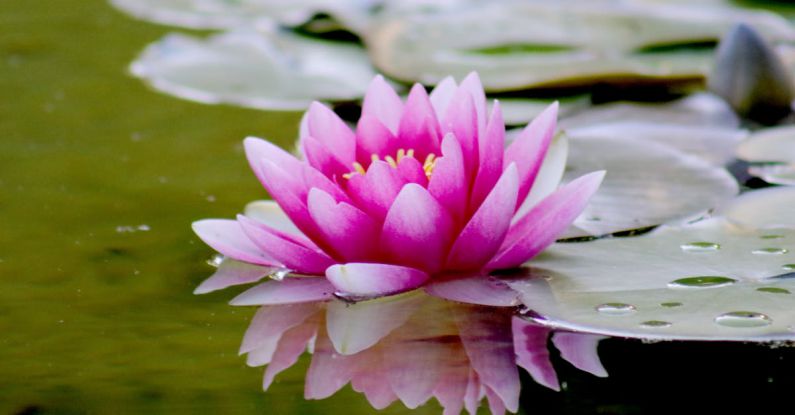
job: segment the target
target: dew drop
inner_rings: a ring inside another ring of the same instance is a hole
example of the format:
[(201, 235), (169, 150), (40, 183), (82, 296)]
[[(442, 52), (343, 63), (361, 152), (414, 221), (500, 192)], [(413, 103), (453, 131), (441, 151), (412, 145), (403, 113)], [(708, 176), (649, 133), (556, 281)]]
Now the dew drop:
[(786, 264), (782, 266), (782, 269), (789, 271), (795, 271), (795, 264)]
[(790, 291), (786, 289), (777, 287), (761, 287), (756, 289), (758, 290), (756, 291), (762, 292), (780, 294), (790, 294)]
[(784, 235), (778, 234), (768, 234), (764, 235), (761, 235), (760, 238), (763, 239), (767, 240), (772, 239), (780, 239), (785, 237)]
[(269, 278), (270, 278), (277, 281), (283, 281), (285, 277), (287, 277), (292, 271), (292, 270), (285, 268), (280, 268), (270, 275), (269, 274)]
[(215, 254), (210, 258), (206, 261), (208, 265), (218, 268), (224, 260), (224, 256), (220, 254)]
[(645, 321), (640, 324), (641, 327), (648, 328), (664, 328), (672, 326), (672, 323), (666, 321), (656, 320), (648, 320), (650, 321)]
[(760, 327), (770, 325), (773, 321), (767, 316), (758, 312), (744, 311), (735, 311), (720, 315), (715, 318), (715, 322), (720, 325), (731, 327), (743, 328)]
[(636, 307), (630, 304), (620, 303), (606, 303), (599, 305), (595, 308), (598, 312), (609, 315), (625, 315), (633, 313), (636, 311)]
[(770, 247), (765, 247), (767, 248), (762, 248), (753, 250), (752, 252), (753, 254), (764, 255), (778, 255), (785, 254), (789, 251), (788, 250), (784, 248)]
[(681, 278), (673, 281), (668, 284), (668, 288), (698, 288), (717, 287), (726, 286), (735, 283), (735, 279), (730, 278), (723, 276), (695, 276), (691, 277)]
[(720, 245), (716, 243), (710, 242), (702, 242), (691, 242), (680, 246), (683, 251), (688, 252), (712, 252), (720, 250)]
[(663, 307), (670, 308), (679, 307), (683, 305), (681, 302), (664, 302), (660, 304)]

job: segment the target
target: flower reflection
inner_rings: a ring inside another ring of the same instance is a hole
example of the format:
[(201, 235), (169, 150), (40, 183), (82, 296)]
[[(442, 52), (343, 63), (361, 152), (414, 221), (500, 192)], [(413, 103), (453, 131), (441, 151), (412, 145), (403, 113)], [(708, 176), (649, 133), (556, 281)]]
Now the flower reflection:
[[(529, 322), (516, 315), (513, 308), (485, 306), (448, 301), (416, 291), (405, 294), (355, 303), (350, 303), (335, 299), (323, 302), (307, 302), (261, 306), (245, 335), (240, 351), (246, 354), (249, 366), (266, 366), (263, 385), (266, 391), (279, 373), (293, 365), (308, 348), (312, 354), (311, 363), (306, 377), (305, 394), (306, 399), (324, 399), (350, 383), (354, 390), (363, 394), (374, 408), (382, 409), (399, 400), (408, 408), (416, 408), (434, 397), (444, 408), (444, 414), (457, 414), (464, 409), (474, 415), (484, 398), (493, 414), (518, 411), (520, 383), (517, 365), (523, 367), (537, 382), (557, 390), (559, 386), (555, 371), (550, 362), (547, 346), (550, 329)], [(580, 368), (600, 376), (606, 375), (595, 351), (600, 336), (558, 332), (553, 335), (553, 342), (564, 358)]]

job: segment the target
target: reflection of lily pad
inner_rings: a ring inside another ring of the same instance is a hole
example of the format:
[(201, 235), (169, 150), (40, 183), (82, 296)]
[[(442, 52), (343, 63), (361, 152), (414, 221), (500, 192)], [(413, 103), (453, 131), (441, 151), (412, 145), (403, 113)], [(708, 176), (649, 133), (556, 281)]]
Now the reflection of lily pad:
[[(530, 309), (543, 316), (538, 322), (554, 327), (631, 337), (669, 339), (768, 341), (795, 338), (795, 295), (795, 279), (792, 274), (795, 251), (795, 229), (775, 229), (776, 239), (769, 239), (772, 231), (738, 227), (718, 217), (682, 227), (664, 227), (646, 235), (629, 238), (618, 238), (582, 243), (557, 244), (529, 264), (537, 274), (547, 277), (515, 282), (510, 286), (522, 292), (522, 300)], [(712, 249), (694, 250), (686, 248), (696, 242), (715, 244)]]
[(183, 98), (206, 103), (232, 103), (249, 107), (267, 109), (304, 109), (312, 100), (347, 100), (362, 97), (374, 73), (362, 48), (354, 45), (312, 39), (277, 30), (257, 31), (250, 30), (219, 35), (204, 40), (182, 35), (173, 34), (149, 46), (131, 67), (133, 73), (151, 83), (155, 88)]
[(785, 20), (771, 14), (716, 7), (645, 5), (616, 1), (581, 1), (559, 2), (535, 1), (467, 5), (423, 13), (385, 15), (364, 34), (374, 65), (395, 78), (432, 84), (451, 74), (458, 78), (473, 70), (478, 71), (486, 88), (492, 91), (516, 90), (529, 87), (586, 84), (608, 79), (699, 79), (709, 70), (714, 42), (736, 21), (745, 21), (775, 40), (792, 39), (795, 34)]
[(604, 170), (608, 172), (598, 192), (593, 196), (589, 205), (566, 236), (600, 235), (658, 225), (678, 219), (685, 219), (716, 207), (737, 194), (738, 188), (736, 181), (725, 169), (717, 167), (697, 157), (685, 154), (673, 148), (652, 141), (622, 137), (579, 137), (570, 139), (569, 156), (564, 181), (568, 181), (586, 171)]

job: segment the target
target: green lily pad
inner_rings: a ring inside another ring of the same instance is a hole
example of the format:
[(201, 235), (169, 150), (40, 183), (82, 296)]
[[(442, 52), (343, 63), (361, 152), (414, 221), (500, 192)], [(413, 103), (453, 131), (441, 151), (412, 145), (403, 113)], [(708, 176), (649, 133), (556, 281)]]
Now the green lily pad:
[(475, 69), (488, 91), (507, 91), (535, 87), (586, 85), (605, 80), (672, 80), (699, 79), (709, 72), (714, 45), (723, 33), (738, 20), (748, 22), (773, 40), (795, 39), (795, 32), (784, 19), (772, 14), (724, 7), (707, 7), (645, 4), (617, 1), (582, 1), (558, 2), (533, 1), (523, 2), (464, 4), (416, 13), (381, 13), (363, 34), (374, 65), (396, 79), (434, 84), (449, 75), (460, 78)]
[(304, 37), (286, 31), (272, 30), (246, 30), (218, 35), (203, 39), (177, 34), (172, 34), (149, 46), (131, 66), (132, 73), (145, 80), (158, 90), (186, 99), (207, 103), (228, 103), (254, 108), (274, 110), (303, 110), (312, 100), (343, 101), (357, 99), (363, 95), (370, 81), (375, 74), (363, 49), (359, 46)]
[[(779, 227), (795, 228), (795, 215), (793, 215), (793, 206), (795, 206), (795, 187), (772, 187), (748, 192), (734, 199), (729, 203), (721, 207), (716, 213), (726, 217), (733, 222), (747, 226), (751, 226), (760, 228)], [(777, 235), (773, 232), (767, 235)], [(779, 239), (771, 237), (767, 239)]]
[[(720, 217), (683, 226), (665, 226), (643, 236), (607, 239), (581, 243), (558, 243), (528, 264), (532, 278), (512, 281), (510, 285), (521, 293), (522, 302), (533, 312), (530, 317), (547, 326), (617, 336), (650, 339), (724, 340), (757, 341), (795, 340), (795, 297), (791, 294), (795, 289), (795, 229), (760, 229), (739, 226)], [(689, 249), (693, 244), (700, 245), (700, 250)], [(769, 240), (772, 231), (778, 236)]]

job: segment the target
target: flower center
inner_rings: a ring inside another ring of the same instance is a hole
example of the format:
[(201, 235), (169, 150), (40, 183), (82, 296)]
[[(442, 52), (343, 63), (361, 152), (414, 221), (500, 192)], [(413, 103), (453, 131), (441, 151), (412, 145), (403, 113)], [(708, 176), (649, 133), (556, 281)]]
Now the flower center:
[[(397, 169), (400, 162), (405, 158), (414, 158), (414, 150), (412, 149), (407, 150), (403, 149), (399, 149), (395, 157), (389, 155), (384, 158), (384, 161), (393, 168)], [(427, 178), (430, 179), (438, 159), (434, 154), (430, 153), (426, 157), (423, 163), (422, 168)], [(354, 175), (357, 174), (366, 175), (366, 169), (360, 162), (353, 162), (353, 171), (343, 174), (342, 178), (349, 179)], [(377, 154), (372, 154), (371, 159), (373, 162), (381, 160)]]

